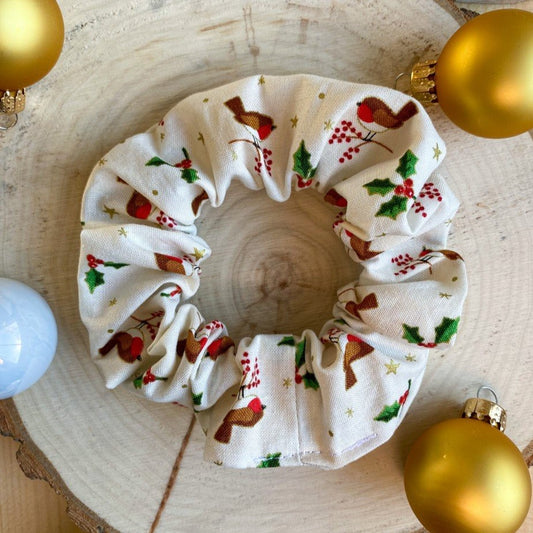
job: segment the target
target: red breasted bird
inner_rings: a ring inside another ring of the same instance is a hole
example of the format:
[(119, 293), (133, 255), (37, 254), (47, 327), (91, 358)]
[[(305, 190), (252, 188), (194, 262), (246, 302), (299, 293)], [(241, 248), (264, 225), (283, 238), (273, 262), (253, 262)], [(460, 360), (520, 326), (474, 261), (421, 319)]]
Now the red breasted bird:
[(231, 438), (233, 425), (244, 427), (252, 427), (260, 421), (263, 416), (263, 412), (266, 406), (262, 404), (259, 398), (255, 396), (243, 407), (230, 410), (224, 418), (222, 423), (214, 435), (214, 439), (222, 443), (229, 443)]
[(369, 132), (363, 140), (371, 140), (374, 135), (388, 130), (400, 128), (406, 121), (417, 113), (418, 109), (415, 103), (411, 101), (408, 102), (395, 114), (390, 107), (381, 100), (375, 97), (368, 97), (357, 103), (357, 117), (360, 124)]
[(256, 132), (260, 141), (265, 140), (272, 132), (277, 127), (273, 124), (273, 120), (270, 116), (254, 111), (246, 111), (240, 97), (237, 96), (232, 98), (224, 103), (233, 113), (236, 121), (250, 128)]
[(124, 361), (128, 363), (132, 363), (137, 360), (141, 360), (141, 355), (144, 345), (142, 337), (135, 337), (124, 331), (119, 331), (113, 335), (109, 341), (101, 348), (100, 347), (99, 352), (102, 356), (106, 356), (114, 347), (117, 347), (119, 357)]

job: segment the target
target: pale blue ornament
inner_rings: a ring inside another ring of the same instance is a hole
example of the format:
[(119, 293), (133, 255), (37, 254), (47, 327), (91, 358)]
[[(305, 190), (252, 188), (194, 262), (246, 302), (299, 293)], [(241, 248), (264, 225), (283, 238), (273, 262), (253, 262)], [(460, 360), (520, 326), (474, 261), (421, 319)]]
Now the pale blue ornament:
[(0, 399), (8, 398), (32, 386), (47, 370), (55, 354), (57, 343), (57, 327), (52, 311), (42, 296), (37, 292), (21, 282), (0, 277)]

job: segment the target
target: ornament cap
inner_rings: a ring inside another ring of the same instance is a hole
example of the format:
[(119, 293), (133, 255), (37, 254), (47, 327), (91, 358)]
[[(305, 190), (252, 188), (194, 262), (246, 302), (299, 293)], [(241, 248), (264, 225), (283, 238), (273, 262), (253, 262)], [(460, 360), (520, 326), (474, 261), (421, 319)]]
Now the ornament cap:
[(433, 59), (417, 63), (412, 67), (411, 76), (411, 83), (410, 87), (412, 96), (422, 103), (424, 104), (437, 103), (438, 101), (436, 90), (435, 75), (435, 70), (437, 62), (437, 59)]
[(7, 90), (0, 90), (0, 113), (8, 114), (9, 115), (16, 114), (22, 112), (25, 106), (25, 89), (19, 89), (15, 91)]
[[(462, 418), (476, 419), (488, 423), (502, 432), (504, 432), (506, 425), (506, 412), (497, 402), (497, 397), (495, 393), (490, 387), (483, 386), (478, 389), (476, 398), (471, 398), (466, 401), (463, 409)], [(484, 389), (488, 390), (493, 394), (495, 401), (493, 401), (479, 397), (479, 392)]]

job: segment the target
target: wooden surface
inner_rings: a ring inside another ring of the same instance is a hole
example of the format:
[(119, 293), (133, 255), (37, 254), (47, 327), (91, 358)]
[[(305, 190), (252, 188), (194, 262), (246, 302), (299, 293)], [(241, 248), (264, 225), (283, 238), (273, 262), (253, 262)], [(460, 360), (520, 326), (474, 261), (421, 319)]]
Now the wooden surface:
[[(60, 62), (48, 77), (28, 92), (29, 104), (16, 130), (0, 136), (3, 170), (0, 176), (0, 275), (24, 281), (47, 297), (58, 319), (60, 338), (57, 356), (47, 375), (31, 389), (0, 406), (0, 428), (25, 442), (18, 457), (28, 475), (44, 477), (65, 496), (75, 520), (87, 530), (150, 531), (178, 453), (182, 452), (177, 479), (156, 531), (244, 531), (252, 527), (258, 531), (348, 531), (413, 532), (421, 530), (404, 497), (401, 467), (411, 442), (429, 425), (456, 414), (463, 400), (483, 382), (496, 388), (510, 418), (507, 433), (523, 451), (531, 441), (529, 405), (533, 402), (533, 346), (527, 327), (531, 320), (532, 224), (524, 215), (532, 208), (527, 192), (533, 172), (533, 142), (526, 136), (503, 141), (478, 140), (453, 128), (436, 107), (430, 112), (450, 151), (443, 167), (463, 204), (452, 229), (451, 246), (462, 253), (469, 269), (471, 287), (459, 340), (451, 352), (430, 361), (422, 389), (404, 423), (390, 442), (354, 464), (333, 473), (302, 469), (236, 472), (202, 463), (202, 434), (194, 426), (188, 446), (182, 446), (192, 415), (174, 405), (153, 405), (123, 390), (107, 392), (87, 355), (87, 336), (78, 318), (75, 276), (78, 251), (80, 197), (91, 167), (114, 143), (153, 124), (173, 103), (190, 93), (254, 73), (283, 74), (297, 71), (391, 86), (395, 75), (420, 57), (434, 57), (457, 26), (460, 16), (432, 1), (332, 2), (309, 0), (258, 2), (174, 2), (155, 0), (62, 2), (68, 38)], [(266, 291), (272, 297), (256, 301), (266, 278), (253, 266), (261, 257), (235, 262), (243, 248), (258, 244), (271, 253), (279, 253), (277, 244), (263, 238), (260, 225), (249, 228), (247, 213), (261, 213), (263, 224), (278, 223), (291, 242), (284, 275), (299, 272), (321, 242), (340, 258), (344, 253), (328, 230), (311, 240), (298, 227), (300, 204), (316, 205), (318, 222), (328, 210), (311, 196), (298, 195), (285, 204), (272, 206), (264, 196), (236, 189), (220, 210), (205, 210), (199, 230), (209, 243), (228, 242), (213, 251), (225, 268), (205, 265), (199, 304), (206, 315), (215, 314), (227, 322), (233, 335), (319, 326), (329, 315), (332, 300), (317, 298), (316, 285), (331, 275), (322, 264), (308, 266), (305, 313), (293, 317), (277, 313), (279, 301), (294, 302), (289, 283), (286, 291)], [(60, 509), (61, 501), (51, 492), (35, 497), (37, 513), (28, 513), (32, 496), (15, 492), (21, 485), (9, 473), (0, 492), (0, 526), (2, 533), (75, 531), (54, 512), (46, 513), (40, 509)], [(346, 262), (329, 282), (337, 287), (352, 265)], [(2, 459), (9, 455), (16, 445), (2, 438)], [(243, 302), (253, 303), (244, 317), (235, 312)], [(521, 531), (533, 531), (532, 512)], [(216, 218), (233, 222), (221, 227)], [(524, 452), (531, 463), (532, 448)]]

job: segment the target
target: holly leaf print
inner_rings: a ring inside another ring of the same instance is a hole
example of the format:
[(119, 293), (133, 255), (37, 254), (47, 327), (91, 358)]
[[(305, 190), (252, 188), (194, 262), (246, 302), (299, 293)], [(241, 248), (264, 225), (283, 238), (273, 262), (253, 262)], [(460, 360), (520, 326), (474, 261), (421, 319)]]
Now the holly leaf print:
[(129, 265), (125, 263), (118, 263), (106, 261), (106, 262), (103, 263), (103, 266), (108, 267), (112, 267), (116, 269), (119, 269)]
[(278, 346), (286, 345), (291, 346), (295, 346), (295, 342), (294, 337), (290, 336), (285, 336), (278, 344)]
[(306, 341), (305, 339), (296, 344), (295, 360), (295, 364), (297, 368), (300, 368), (305, 362), (305, 353)]
[(385, 405), (381, 412), (374, 418), (375, 421), (388, 422), (394, 418), (398, 416), (401, 405), (397, 400), (391, 405)]
[(362, 186), (366, 188), (369, 195), (380, 194), (378, 195), (384, 196), (389, 193), (395, 189), (396, 185), (391, 182), (389, 178), (385, 179), (376, 179)]
[(280, 452), (276, 453), (269, 454), (261, 461), (257, 467), (258, 468), (263, 468), (278, 467), (280, 466), (280, 462), (279, 460), (281, 456)]
[(307, 388), (313, 388), (311, 389), (316, 390), (319, 388), (319, 384), (315, 374), (308, 372), (306, 374), (302, 376), (302, 379), (304, 383), (304, 387)]
[(410, 176), (416, 174), (415, 165), (419, 159), (409, 148), (399, 160), (399, 165), (396, 170), (397, 173), (401, 175), (404, 180)]
[(419, 327), (408, 326), (407, 324), (402, 324), (404, 332), (402, 338), (406, 339), (410, 343), (417, 344), (421, 343), (425, 340), (419, 333)]
[(198, 174), (196, 170), (192, 168), (181, 169), (181, 178), (183, 179), (188, 183), (193, 183), (199, 179), (199, 178)]
[(193, 405), (197, 406), (201, 405), (203, 394), (203, 392), (201, 392), (197, 394), (192, 393), (192, 399)]
[(169, 164), (157, 156), (152, 158), (144, 165), (147, 166), (156, 166), (167, 165)]
[(398, 215), (403, 212), (407, 211), (407, 197), (394, 195), (392, 199), (388, 201), (381, 204), (380, 208), (377, 212), (375, 216), (385, 216), (395, 220)]
[(306, 149), (305, 145), (304, 140), (302, 140), (297, 151), (293, 154), (293, 158), (294, 162), (293, 171), (306, 180), (313, 178), (316, 172), (317, 167), (313, 168), (310, 161), (311, 155)]
[(141, 375), (133, 380), (133, 384), (136, 389), (140, 389), (142, 388), (143, 380), (143, 376)]
[(444, 317), (439, 325), (435, 329), (435, 343), (445, 343), (449, 342), (452, 337), (457, 331), (459, 321), (460, 317), (453, 319), (446, 317)]
[(100, 272), (94, 268), (92, 268), (86, 272), (85, 281), (87, 284), (90, 292), (92, 295), (97, 287), (104, 284), (104, 274)]

